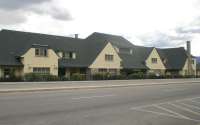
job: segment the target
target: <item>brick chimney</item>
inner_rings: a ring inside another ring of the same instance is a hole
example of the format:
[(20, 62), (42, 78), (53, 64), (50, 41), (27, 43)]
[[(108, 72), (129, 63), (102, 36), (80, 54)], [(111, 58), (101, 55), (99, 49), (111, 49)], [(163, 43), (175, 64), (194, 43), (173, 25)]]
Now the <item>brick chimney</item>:
[(75, 38), (78, 39), (78, 34), (75, 34)]
[(191, 42), (189, 41), (185, 42), (187, 43), (187, 51), (190, 57), (191, 53)]
[(188, 75), (193, 75), (192, 64), (191, 50), (191, 42), (189, 41), (186, 42), (187, 46), (188, 60)]

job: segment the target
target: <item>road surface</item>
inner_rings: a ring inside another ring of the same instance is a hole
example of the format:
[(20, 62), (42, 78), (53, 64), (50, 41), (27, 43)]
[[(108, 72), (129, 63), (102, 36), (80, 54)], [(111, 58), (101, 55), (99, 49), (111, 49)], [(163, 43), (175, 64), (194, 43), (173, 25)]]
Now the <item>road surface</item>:
[(110, 88), (86, 89), (73, 90), (42, 92), (2, 93), (0, 95), (0, 125), (198, 125), (200, 122), (200, 83), (189, 83), (187, 84), (174, 84), (164, 85), (142, 86), (137, 86)]

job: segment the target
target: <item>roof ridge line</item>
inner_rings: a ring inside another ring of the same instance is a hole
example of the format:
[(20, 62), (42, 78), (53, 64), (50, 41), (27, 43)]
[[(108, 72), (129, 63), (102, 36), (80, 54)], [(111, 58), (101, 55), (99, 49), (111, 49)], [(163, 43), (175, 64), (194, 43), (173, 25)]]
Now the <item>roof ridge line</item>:
[(60, 35), (56, 35), (43, 33), (32, 32), (26, 31), (15, 30), (5, 29), (1, 29), (0, 33), (1, 32), (5, 32), (5, 31), (9, 32), (13, 32), (24, 33), (28, 34), (41, 35), (50, 36), (54, 37), (58, 37), (69, 38), (73, 39), (84, 40), (80, 38), (75, 38), (66, 36), (62, 35), (64, 36)]

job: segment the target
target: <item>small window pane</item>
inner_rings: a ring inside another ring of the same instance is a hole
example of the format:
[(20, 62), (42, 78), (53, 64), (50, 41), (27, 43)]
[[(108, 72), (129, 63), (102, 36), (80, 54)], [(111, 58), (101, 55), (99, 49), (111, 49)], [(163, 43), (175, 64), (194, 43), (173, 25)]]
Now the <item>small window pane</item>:
[(76, 53), (74, 52), (64, 52), (63, 54), (63, 58), (68, 59), (76, 59)]
[(44, 49), (44, 56), (48, 56), (48, 50), (46, 49)]
[(106, 73), (107, 71), (107, 69), (98, 69), (99, 73)]
[(105, 56), (105, 60), (108, 61), (113, 61), (114, 58), (113, 55), (110, 55), (106, 54)]
[(152, 63), (157, 63), (157, 58), (153, 58), (151, 59)]
[(72, 58), (75, 59), (76, 59), (76, 53), (73, 52), (72, 54)]
[(48, 49), (46, 48), (36, 48), (35, 51), (35, 55), (38, 56), (48, 56)]
[(35, 50), (35, 55), (38, 56), (39, 56), (39, 49), (37, 47)]
[(33, 72), (36, 73), (40, 73), (49, 74), (50, 72), (50, 68), (44, 68), (46, 67), (42, 68), (44, 67), (40, 68), (36, 67), (34, 69), (33, 67)]
[(64, 52), (63, 54), (63, 58), (68, 59), (70, 58), (70, 53), (68, 52)]

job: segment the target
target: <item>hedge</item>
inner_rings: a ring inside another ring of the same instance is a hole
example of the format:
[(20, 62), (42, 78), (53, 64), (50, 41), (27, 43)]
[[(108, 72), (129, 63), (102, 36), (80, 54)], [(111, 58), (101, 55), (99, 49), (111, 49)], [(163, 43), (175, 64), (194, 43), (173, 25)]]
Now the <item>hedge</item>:
[(82, 81), (86, 80), (86, 75), (77, 73), (74, 74), (73, 73), (69, 80), (76, 81)]
[(0, 82), (18, 82), (23, 81), (23, 78), (21, 77), (11, 77), (9, 78), (0, 78)]
[[(37, 81), (35, 82), (44, 81), (70, 81), (68, 80), (75, 81), (79, 81), (88, 80), (85, 74), (77, 74), (79, 73), (73, 74), (70, 78), (64, 77), (60, 77), (48, 74), (28, 73), (27, 75), (26, 73), (24, 77), (18, 77), (4, 78), (0, 78), (0, 82), (11, 82), (28, 81)], [(173, 75), (169, 75), (161, 76), (163, 75), (157, 76), (154, 74), (147, 74), (147, 75), (141, 72), (137, 73), (133, 73), (128, 75), (122, 75), (124, 74), (118, 75), (113, 75), (108, 73), (102, 74), (95, 74), (90, 77), (92, 81), (93, 80), (121, 80), (138, 79), (160, 79), (183, 78), (196, 78), (193, 76), (189, 76)], [(200, 76), (196, 77), (197, 78)]]
[(60, 80), (58, 76), (51, 75), (49, 74), (35, 73), (27, 73), (29, 74), (25, 74), (24, 79), (24, 81), (59, 81)]
[(92, 75), (92, 80), (121, 80), (126, 79), (128, 78), (124, 75), (115, 75), (107, 73), (98, 73), (100, 74), (96, 74)]

